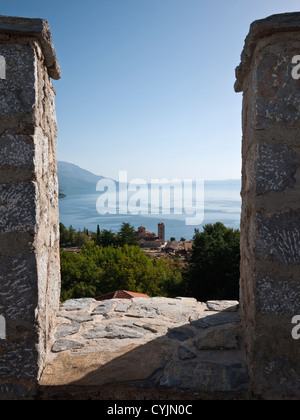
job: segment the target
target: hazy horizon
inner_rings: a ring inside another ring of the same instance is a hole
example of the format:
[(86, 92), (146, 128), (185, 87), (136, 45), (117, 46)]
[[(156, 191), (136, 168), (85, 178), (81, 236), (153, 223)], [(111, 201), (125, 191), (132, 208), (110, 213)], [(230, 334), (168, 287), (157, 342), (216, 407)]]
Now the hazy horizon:
[[(97, 173), (92, 172), (85, 168), (71, 162), (60, 160), (58, 162), (59, 165), (61, 163), (71, 165), (78, 168), (91, 173), (91, 174), (100, 178), (102, 177), (107, 178), (104, 173), (99, 173), (100, 171)], [(241, 176), (240, 178), (218, 179), (204, 179), (205, 182), (224, 182), (237, 181), (241, 181)], [(172, 178), (167, 176), (163, 177), (166, 178), (170, 180), (172, 180)], [(109, 178), (109, 179), (113, 179), (114, 181), (118, 181), (118, 179)], [(147, 179), (146, 181), (151, 181), (151, 179)]]

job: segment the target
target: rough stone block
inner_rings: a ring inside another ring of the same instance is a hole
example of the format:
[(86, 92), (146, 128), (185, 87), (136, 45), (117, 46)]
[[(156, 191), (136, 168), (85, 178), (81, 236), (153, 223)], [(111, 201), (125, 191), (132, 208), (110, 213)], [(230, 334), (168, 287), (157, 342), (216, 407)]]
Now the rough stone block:
[(82, 299), (75, 299), (69, 300), (63, 303), (62, 307), (61, 305), (61, 310), (64, 311), (72, 311), (89, 310), (92, 303), (96, 302), (96, 300), (91, 298), (86, 298)]
[(206, 332), (201, 337), (197, 339), (195, 343), (195, 347), (200, 351), (205, 350), (238, 350), (239, 346), (239, 338), (241, 335), (240, 326), (227, 326), (212, 331)]
[(184, 363), (180, 362), (172, 362), (161, 379), (160, 384), (162, 386), (178, 389), (188, 389), (192, 390), (196, 389), (201, 390), (210, 390), (210, 393), (219, 392), (225, 392), (232, 391), (236, 392), (247, 389), (248, 387), (249, 380), (247, 371), (244, 365), (240, 364), (232, 365), (228, 366), (220, 364), (208, 363), (196, 361), (188, 361)]
[(55, 334), (55, 339), (58, 339), (66, 337), (72, 335), (77, 334), (80, 329), (80, 324), (77, 324), (73, 323), (71, 324), (65, 324), (59, 327), (56, 333)]
[(197, 357), (197, 354), (193, 351), (183, 346), (179, 346), (178, 349), (178, 356), (180, 360), (184, 361), (193, 359)]
[(280, 277), (272, 275), (263, 275), (262, 273), (258, 275), (257, 282), (257, 311), (261, 314), (272, 314), (280, 316), (290, 316), (292, 318), (296, 314), (300, 314), (300, 279), (296, 280), (280, 278)]
[(16, 231), (35, 233), (39, 219), (39, 207), (37, 185), (33, 182), (24, 182), (26, 183), (8, 184), (0, 184), (0, 234), (4, 234), (9, 232)]
[[(28, 252), (15, 255), (14, 257), (8, 256), (0, 256), (0, 265), (1, 269), (0, 276), (0, 282), (1, 286), (0, 293), (0, 312), (6, 319), (9, 325), (14, 321), (18, 320), (27, 321), (33, 323), (34, 325), (35, 319), (34, 311), (37, 305), (38, 300), (37, 295), (38, 291), (36, 261), (34, 254)], [(8, 328), (8, 338), (10, 331)]]
[(192, 326), (198, 329), (205, 329), (214, 326), (230, 324), (239, 322), (240, 318), (238, 314), (232, 313), (207, 313), (205, 314), (200, 314), (197, 318), (193, 317), (191, 318), (190, 322)]
[[(294, 40), (291, 41), (287, 35), (286, 42), (281, 42), (278, 36), (271, 45), (263, 46), (257, 58), (255, 80), (257, 89), (255, 99), (255, 130), (267, 129), (272, 124), (279, 125), (292, 128), (295, 124), (300, 122), (300, 87), (298, 82), (292, 78), (292, 58), (295, 54), (296, 45)], [(281, 40), (284, 41), (284, 36)]]
[(84, 348), (84, 345), (74, 341), (68, 340), (62, 340), (64, 339), (56, 341), (52, 348), (53, 353), (57, 353), (68, 350), (76, 350)]
[(195, 331), (188, 327), (181, 327), (177, 329), (169, 329), (168, 334), (167, 332), (167, 337), (173, 340), (176, 340), (180, 342), (184, 342), (194, 337), (196, 333), (195, 332)]
[(300, 265), (300, 210), (298, 211), (283, 212), (281, 213), (278, 212), (270, 216), (267, 215), (262, 212), (258, 213), (257, 217), (258, 229), (258, 237), (256, 242), (257, 250), (256, 254), (260, 259), (272, 261), (281, 264), (295, 264)]
[(67, 319), (75, 323), (80, 323), (93, 321), (93, 317), (88, 313), (87, 313), (81, 312), (83, 313), (77, 313), (71, 314), (73, 313), (65, 314), (60, 314), (59, 316)]
[(286, 145), (280, 144), (263, 143), (259, 145), (259, 154), (257, 162), (256, 183), (256, 190), (257, 194), (264, 194), (272, 192), (282, 192), (288, 189), (293, 188), (296, 183), (295, 175), (300, 164), (300, 159), (299, 155)]
[(92, 314), (93, 315), (99, 315), (106, 314), (113, 310), (115, 304), (113, 301), (107, 300), (108, 301), (103, 301), (103, 303), (96, 307)]
[(36, 88), (36, 67), (37, 63), (35, 54), (33, 48), (29, 46), (11, 45), (0, 45), (0, 53), (6, 60), (6, 80), (1, 81), (0, 104), (2, 117), (14, 115), (14, 119), (19, 114), (30, 113), (33, 109), (36, 103), (36, 97), (37, 93)]
[(34, 166), (34, 152), (35, 154), (34, 146), (32, 138), (28, 136), (20, 135), (7, 134), (0, 137), (0, 167), (8, 167), (17, 168), (29, 170), (33, 170)]
[(213, 311), (230, 312), (237, 312), (239, 308), (239, 302), (237, 301), (229, 301), (224, 300), (220, 301), (208, 301), (206, 304), (208, 308), (209, 311)]

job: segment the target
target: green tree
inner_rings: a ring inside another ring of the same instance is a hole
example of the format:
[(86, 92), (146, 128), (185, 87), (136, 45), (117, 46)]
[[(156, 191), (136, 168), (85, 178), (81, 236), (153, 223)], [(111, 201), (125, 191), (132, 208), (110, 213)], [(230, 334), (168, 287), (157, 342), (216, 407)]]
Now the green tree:
[(110, 230), (103, 230), (101, 235), (100, 238), (100, 245), (104, 247), (114, 246), (115, 247), (117, 243), (116, 235)]
[(61, 247), (65, 245), (69, 242), (69, 233), (67, 229), (64, 225), (65, 224), (61, 223), (59, 224), (60, 232), (60, 245)]
[(69, 229), (67, 229), (61, 222), (60, 225), (60, 246), (62, 247), (77, 246), (77, 247), (82, 248), (87, 245), (90, 240), (88, 232), (85, 228), (83, 232), (80, 231), (76, 232), (71, 225)]
[(121, 246), (129, 245), (134, 246), (138, 245), (138, 241), (137, 236), (135, 230), (135, 228), (128, 223), (123, 223), (121, 228), (118, 234), (118, 245)]
[[(62, 288), (61, 297), (62, 301), (73, 298), (87, 297), (96, 295), (97, 284), (101, 281), (102, 271), (100, 267), (98, 267), (92, 256), (83, 252), (78, 254), (61, 250), (61, 266)], [(91, 244), (87, 249), (93, 247)]]
[(134, 292), (146, 293), (150, 296), (168, 296), (173, 297), (180, 295), (182, 282), (181, 269), (168, 259), (154, 259), (152, 260), (145, 255), (139, 246), (107, 247), (95, 246), (94, 242), (90, 242), (79, 254), (61, 251), (62, 296), (62, 300), (73, 298), (94, 297), (117, 290), (128, 290)]
[(190, 260), (190, 264), (184, 275), (186, 285), (193, 297), (202, 301), (222, 299), (233, 300), (239, 300), (240, 258), (240, 231), (227, 228), (221, 223), (217, 223), (213, 225), (211, 224), (206, 225), (201, 233), (195, 229), (194, 243)]
[(75, 229), (71, 226), (70, 226), (68, 231), (69, 233), (69, 242), (71, 246), (72, 244), (72, 246), (76, 245), (76, 233)]
[(100, 227), (101, 226), (97, 225), (96, 241), (96, 245), (100, 245), (101, 243), (101, 234)]
[(89, 236), (86, 235), (86, 233), (78, 231), (75, 235), (75, 245), (80, 248), (82, 248), (87, 245), (90, 239), (89, 240)]

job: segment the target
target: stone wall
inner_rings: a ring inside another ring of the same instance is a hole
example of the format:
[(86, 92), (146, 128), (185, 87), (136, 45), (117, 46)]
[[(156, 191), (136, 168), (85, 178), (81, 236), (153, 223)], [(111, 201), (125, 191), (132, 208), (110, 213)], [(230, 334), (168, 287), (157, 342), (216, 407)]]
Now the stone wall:
[(204, 303), (198, 302), (194, 299), (184, 298), (171, 299), (158, 297), (154, 298), (115, 299), (98, 302), (93, 299), (83, 299), (67, 301), (61, 307), (56, 322), (56, 329), (47, 365), (41, 378), (40, 398), (45, 399), (141, 399), (224, 399), (246, 399), (249, 395), (249, 381), (243, 348), (238, 302), (216, 301)]
[(300, 363), (299, 342), (292, 339), (292, 318), (300, 313), (300, 127), (300, 81), (293, 78), (293, 57), (300, 54), (300, 13), (273, 16), (252, 24), (242, 56), (242, 63), (237, 69), (236, 91), (244, 93), (243, 110), (243, 199), (242, 222), (241, 303), (246, 347), (254, 395), (264, 398), (300, 398)]
[(59, 305), (60, 282), (58, 209), (57, 156), (57, 130), (54, 100), (55, 92), (49, 77), (59, 79), (60, 73), (47, 22), (39, 19), (23, 19), (0, 16), (0, 56), (4, 57), (6, 75), (0, 82), (0, 272), (0, 315), (6, 319), (6, 340), (0, 340), (0, 399), (29, 398), (36, 393), (37, 382), (44, 367), (48, 343), (50, 342), (52, 325)]

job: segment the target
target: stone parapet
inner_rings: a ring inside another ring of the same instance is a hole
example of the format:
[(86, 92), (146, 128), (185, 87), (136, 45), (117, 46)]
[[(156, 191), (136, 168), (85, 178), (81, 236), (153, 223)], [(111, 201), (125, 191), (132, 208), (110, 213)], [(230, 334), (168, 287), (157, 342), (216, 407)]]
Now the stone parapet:
[(126, 399), (146, 399), (150, 398), (181, 399), (246, 399), (249, 395), (249, 380), (243, 349), (242, 334), (238, 309), (238, 302), (222, 301), (203, 303), (187, 298), (170, 299), (158, 297), (149, 299), (139, 298), (128, 300), (115, 299), (98, 302), (92, 299), (84, 299), (68, 301), (61, 306), (56, 322), (55, 334), (47, 364), (40, 382), (40, 395), (42, 399), (76, 398), (89, 399), (118, 399), (121, 394), (126, 395)]
[(243, 91), (243, 184), (242, 191), (243, 203), (241, 229), (241, 248), (242, 252), (241, 271), (241, 306), (247, 354), (254, 395), (260, 398), (271, 399), (300, 398), (300, 373), (299, 342), (292, 338), (292, 318), (300, 313), (300, 114), (300, 80), (293, 77), (294, 57), (300, 54), (300, 12), (273, 16), (253, 23), (246, 41), (241, 64), (237, 70), (236, 91)]
[(32, 398), (36, 393), (38, 380), (44, 367), (48, 344), (50, 340), (53, 323), (59, 304), (60, 288), (58, 205), (57, 160), (57, 129), (55, 109), (55, 92), (49, 76), (59, 79), (60, 73), (51, 39), (49, 27), (45, 20), (12, 18), (0, 16), (0, 54), (5, 60), (5, 78), (0, 79), (0, 289), (0, 315), (5, 318), (6, 330), (6, 338), (0, 341), (0, 399)]
[(41, 46), (44, 57), (45, 65), (47, 67), (49, 76), (54, 79), (57, 80), (61, 78), (61, 72), (56, 55), (55, 49), (52, 43), (52, 38), (50, 28), (48, 22), (43, 19), (24, 18), (5, 16), (0, 16), (0, 33), (9, 43), (9, 41), (19, 37), (26, 38), (33, 38), (38, 40)]

